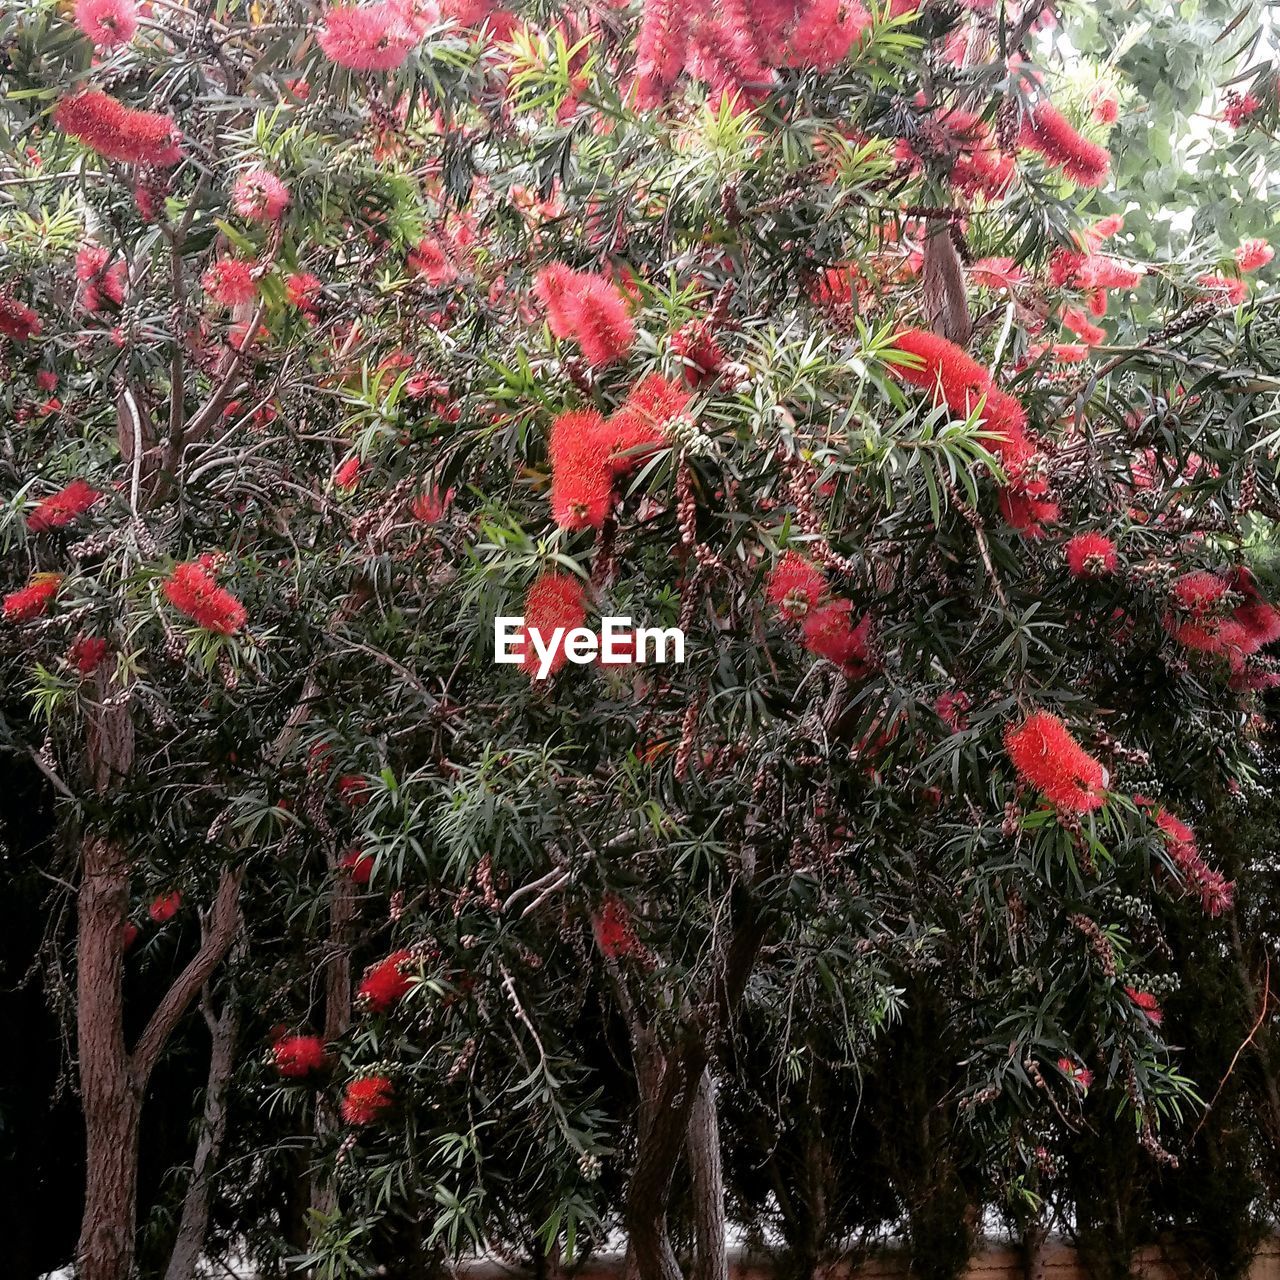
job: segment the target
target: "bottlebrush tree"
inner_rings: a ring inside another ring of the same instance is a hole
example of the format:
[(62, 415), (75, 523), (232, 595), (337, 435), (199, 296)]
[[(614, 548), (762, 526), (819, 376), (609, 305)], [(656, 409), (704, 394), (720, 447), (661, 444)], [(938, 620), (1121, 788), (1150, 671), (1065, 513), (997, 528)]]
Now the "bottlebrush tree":
[[(139, 1127), (151, 1073), (200, 1000), (214, 1038), (203, 1121), (165, 1273), (190, 1276), (220, 1203), (222, 1235), (324, 1275), (362, 1275), (391, 1256), (535, 1242), (545, 1259), (581, 1254), (621, 1225), (638, 1276), (671, 1280), (685, 1239), (706, 1280), (726, 1274), (717, 1092), (762, 1055), (798, 1078), (890, 1031), (914, 989), (946, 1002), (946, 1045), (963, 1044), (950, 1120), (1015, 1153), (1009, 1178), (1025, 1186), (1043, 1160), (1023, 1132), (1077, 1127), (1086, 1094), (1126, 1111), (1150, 1157), (1167, 1162), (1196, 1101), (1162, 1012), (1179, 963), (1160, 930), (1164, 903), (1225, 917), (1234, 892), (1196, 818), (1255, 784), (1250, 729), (1272, 684), (1280, 616), (1248, 563), (1280, 509), (1267, 432), (1277, 378), (1267, 243), (1200, 243), (1157, 262), (1133, 258), (1112, 197), (1106, 92), (1059, 94), (1052, 11), (1041, 7), (774, 3), (760, 0), (628, 8), (391, 0), (319, 10), (291, 2), (184, 6), (87, 0), (6, 9), (2, 260), (5, 742), (45, 774), (58, 817), (47, 868), (76, 900), (61, 965), (75, 980), (75, 1056), (88, 1142), (80, 1275), (122, 1280), (135, 1264)], [(516, 614), (544, 632), (617, 616), (685, 631), (684, 664), (494, 663), (494, 620)], [(312, 1210), (264, 1226), (255, 1178)], [(153, 1008), (129, 996), (142, 969), (173, 975)]]

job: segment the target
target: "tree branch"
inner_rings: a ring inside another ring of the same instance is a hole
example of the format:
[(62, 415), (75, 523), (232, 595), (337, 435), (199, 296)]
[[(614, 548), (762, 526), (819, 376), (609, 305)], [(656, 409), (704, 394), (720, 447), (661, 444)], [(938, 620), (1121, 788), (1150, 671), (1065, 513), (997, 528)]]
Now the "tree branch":
[(172, 1031), (231, 946), (242, 922), (239, 897), (244, 868), (223, 869), (209, 917), (206, 935), (198, 952), (174, 981), (153, 1013), (130, 1056), (130, 1070), (137, 1087), (143, 1089)]

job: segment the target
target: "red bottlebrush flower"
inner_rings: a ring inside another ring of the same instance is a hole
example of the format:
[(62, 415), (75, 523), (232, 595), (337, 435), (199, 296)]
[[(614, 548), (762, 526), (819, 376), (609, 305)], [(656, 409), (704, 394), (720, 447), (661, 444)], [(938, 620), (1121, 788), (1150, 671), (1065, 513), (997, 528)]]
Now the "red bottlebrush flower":
[(1056, 362), (1062, 364), (1075, 364), (1082, 363), (1088, 359), (1089, 348), (1083, 344), (1074, 344), (1054, 343), (1049, 349), (1049, 353)]
[(289, 275), (285, 280), (286, 295), (289, 302), (308, 316), (313, 315), (323, 286), (321, 281), (313, 273), (297, 272)]
[(1259, 269), (1274, 259), (1274, 251), (1267, 241), (1258, 238), (1244, 240), (1235, 251), (1234, 256), (1240, 271), (1251, 272)]
[(934, 708), (937, 715), (953, 732), (960, 732), (968, 728), (968, 713), (971, 708), (971, 703), (967, 694), (962, 689), (943, 692), (935, 701)]
[(288, 1078), (303, 1078), (326, 1067), (328, 1063), (328, 1057), (323, 1040), (316, 1035), (284, 1035), (272, 1044), (271, 1055), (275, 1067), (281, 1076)]
[(40, 370), (36, 376), (36, 382), (39, 389), (44, 392), (48, 393), (53, 391), (57, 388), (58, 382), (57, 375), (51, 371), (47, 370)]
[(240, 630), (248, 618), (243, 605), (230, 593), (218, 586), (207, 570), (194, 561), (177, 565), (163, 588), (165, 597), (180, 611), (204, 629), (229, 636)]
[(76, 639), (69, 648), (67, 655), (67, 663), (84, 678), (94, 673), (105, 659), (109, 646), (105, 639), (98, 637), (81, 636)]
[(671, 341), (671, 350), (681, 359), (685, 381), (692, 387), (701, 387), (714, 379), (725, 359), (724, 353), (715, 340), (711, 326), (704, 320), (690, 320), (673, 334)]
[[(532, 630), (538, 630), (544, 645), (550, 645), (556, 628), (562, 628), (566, 634), (576, 628), (582, 627), (586, 618), (586, 602), (583, 586), (577, 577), (563, 572), (552, 571), (541, 574), (529, 589), (524, 606), (524, 651), (523, 668), (535, 679), (540, 665), (538, 655), (528, 633)], [(551, 657), (548, 675), (554, 674), (566, 664), (567, 658), (562, 642)]]
[(640, 380), (617, 411), (608, 419), (599, 435), (610, 451), (610, 464), (615, 474), (625, 474), (642, 461), (643, 457), (666, 444), (670, 427), (685, 415), (691, 396), (684, 388), (657, 374), (651, 373)]
[(82, 479), (75, 479), (58, 492), (43, 499), (27, 516), (27, 527), (34, 532), (43, 532), (66, 527), (98, 501), (102, 495)]
[(340, 1109), (343, 1120), (348, 1124), (361, 1126), (373, 1123), (388, 1111), (394, 1103), (394, 1086), (387, 1077), (380, 1075), (371, 1075), (349, 1082), (345, 1089)]
[(628, 310), (626, 299), (617, 286), (602, 277), (589, 275), (581, 278), (577, 314), (573, 333), (588, 363), (597, 368), (605, 367), (623, 358), (635, 342), (636, 330)]
[(552, 485), (550, 497), (553, 517), (562, 528), (573, 530), (602, 526), (613, 506), (613, 476), (608, 447), (603, 438), (605, 423), (603, 416), (595, 410), (565, 412), (553, 421), (548, 442), (548, 452), (552, 466)]
[(1058, 503), (1037, 497), (1022, 489), (1006, 486), (999, 493), (998, 505), (1002, 515), (1011, 528), (1030, 540), (1037, 540), (1045, 536), (1049, 525), (1056, 523), (1062, 514)]
[(1095, 122), (1108, 126), (1117, 122), (1119, 114), (1119, 97), (1113, 85), (1107, 84), (1099, 84), (1090, 92), (1088, 100), (1091, 108), (1091, 116)]
[(1234, 307), (1242, 305), (1249, 297), (1249, 284), (1240, 277), (1223, 275), (1218, 273), (1205, 273), (1197, 277), (1197, 283), (1203, 291), (1222, 306)]
[(830, 71), (846, 59), (852, 47), (871, 23), (871, 14), (858, 0), (815, 0), (799, 7), (798, 17), (786, 35), (787, 52), (786, 65), (798, 67), (810, 66), (821, 72)]
[(135, 110), (102, 92), (91, 90), (63, 98), (53, 113), (54, 123), (65, 132), (76, 138), (98, 154), (108, 159), (160, 168), (171, 168), (181, 160), (180, 145), (181, 135), (172, 117), (164, 114)]
[(1064, 248), (1058, 248), (1050, 259), (1047, 275), (1049, 283), (1055, 287), (1073, 286), (1078, 273), (1087, 259), (1087, 254)]
[(889, 370), (904, 381), (931, 390), (957, 417), (969, 415), (984, 397), (983, 428), (992, 435), (987, 443), (1000, 459), (1010, 479), (1027, 492), (1044, 489), (1045, 481), (1030, 478), (1030, 467), (1037, 448), (1027, 433), (1027, 414), (1017, 398), (996, 386), (985, 369), (953, 342), (927, 331), (908, 329), (898, 333), (893, 341), (899, 350), (915, 356), (922, 362), (914, 369), (895, 364)]
[(336, 785), (339, 798), (351, 808), (360, 808), (369, 803), (370, 795), (369, 783), (365, 776), (357, 774), (346, 774), (338, 778)]
[(1016, 162), (1013, 156), (1001, 152), (993, 146), (985, 146), (957, 159), (948, 177), (949, 183), (959, 192), (970, 199), (980, 195), (989, 201), (998, 200), (1006, 194), (1016, 174)]
[(123, 925), (121, 931), (121, 951), (126, 953), (132, 949), (141, 933), (139, 926), (132, 921), (126, 921)]
[(690, 38), (686, 69), (695, 77), (704, 81), (710, 89), (709, 99), (726, 98), (745, 105), (757, 101), (777, 77), (764, 58), (757, 37), (757, 23), (749, 0), (718, 0), (715, 5), (704, 8)]
[(1082, 137), (1060, 112), (1047, 101), (1042, 101), (1033, 108), (1029, 116), (1024, 120), (1020, 140), (1023, 145), (1041, 155), (1048, 163), (1060, 169), (1078, 186), (1099, 187), (1109, 173), (1110, 157), (1107, 149)]
[(1181, 872), (1188, 887), (1199, 895), (1203, 910), (1211, 917), (1215, 918), (1231, 908), (1234, 898), (1234, 885), (1207, 864), (1199, 852), (1194, 832), (1189, 825), (1168, 811), (1158, 810), (1155, 816), (1155, 822), (1172, 860)]
[(451, 488), (443, 492), (437, 488), (431, 488), (413, 498), (410, 504), (410, 512), (413, 518), (425, 524), (435, 524), (441, 519), (453, 501), (455, 491)]
[(806, 295), (814, 304), (831, 311), (837, 311), (852, 304), (868, 286), (857, 264), (848, 263), (829, 266), (818, 273), (806, 287)]
[(6, 620), (14, 623), (27, 621), (43, 615), (47, 612), (61, 585), (62, 577), (55, 573), (40, 573), (33, 575), (27, 586), (5, 596), (3, 602), (3, 613)]
[(1057, 1063), (1059, 1071), (1065, 1076), (1067, 1080), (1081, 1092), (1087, 1092), (1093, 1082), (1093, 1074), (1089, 1069), (1077, 1064), (1067, 1057), (1061, 1057)]
[(1113, 573), (1118, 565), (1118, 554), (1114, 543), (1102, 534), (1091, 531), (1071, 537), (1065, 545), (1064, 552), (1071, 575), (1077, 578), (1093, 577)]
[(1163, 1015), (1156, 997), (1151, 992), (1139, 991), (1132, 987), (1126, 985), (1124, 989), (1126, 995), (1135, 1007), (1145, 1014), (1154, 1026), (1161, 1026)]
[(1225, 107), (1223, 119), (1229, 126), (1238, 130), (1248, 123), (1261, 108), (1261, 102), (1250, 91), (1242, 95), (1232, 89), (1225, 96)]
[(203, 274), (202, 283), (205, 290), (214, 301), (223, 306), (232, 307), (251, 302), (257, 295), (257, 284), (253, 276), (253, 267), (251, 262), (228, 256), (224, 256), (217, 259)]
[(640, 945), (632, 926), (630, 916), (623, 902), (616, 895), (608, 895), (602, 903), (600, 912), (592, 918), (593, 931), (597, 945), (604, 956), (613, 959), (627, 956), (638, 950)]
[(419, 241), (416, 247), (408, 256), (408, 264), (415, 273), (424, 277), (428, 284), (434, 287), (441, 287), (455, 281), (458, 276), (458, 269), (441, 240), (433, 236), (428, 236)]
[(107, 49), (130, 42), (137, 30), (137, 12), (132, 0), (76, 0), (74, 11), (76, 25), (98, 48)]
[(358, 988), (358, 1000), (373, 1013), (385, 1013), (400, 1001), (414, 985), (412, 976), (404, 972), (404, 968), (413, 961), (413, 953), (408, 950), (399, 950), (367, 969)]
[(626, 298), (615, 284), (600, 275), (574, 271), (562, 263), (554, 263), (538, 271), (533, 292), (546, 311), (548, 324), (554, 336), (561, 339), (572, 338), (578, 342), (588, 363), (596, 367), (604, 367), (617, 361), (629, 351), (635, 340), (635, 327), (628, 312)]
[(1182, 609), (1201, 614), (1218, 606), (1231, 588), (1229, 583), (1221, 577), (1208, 571), (1196, 571), (1180, 576), (1172, 585), (1173, 598)]
[(1124, 217), (1120, 214), (1111, 214), (1103, 217), (1084, 233), (1085, 240), (1091, 248), (1096, 248), (1099, 244), (1115, 235), (1123, 229)]
[(1045, 711), (1032, 712), (1019, 726), (1008, 726), (1004, 733), (1005, 750), (1021, 778), (1041, 793), (1059, 809), (1076, 812), (1088, 812), (1099, 808), (1104, 802), (1103, 792), (1109, 778), (1102, 764), (1084, 751), (1059, 718)]
[(420, 39), (397, 5), (385, 2), (350, 7), (336, 4), (326, 12), (319, 44), (330, 61), (357, 71), (390, 71), (401, 66)]
[(666, 99), (684, 68), (688, 53), (690, 26), (694, 8), (680, 0), (644, 0), (636, 48), (634, 95), (636, 107), (645, 110), (655, 107)]
[(19, 302), (7, 293), (0, 292), (0, 333), (16, 341), (24, 341), (41, 333), (42, 325), (36, 313), (30, 308)]
[(1061, 316), (1061, 323), (1084, 344), (1088, 346), (1096, 346), (1105, 342), (1107, 337), (1106, 331), (1093, 323), (1079, 307), (1068, 307), (1063, 309)]
[(231, 204), (236, 213), (247, 219), (264, 222), (274, 222), (279, 220), (290, 201), (289, 189), (280, 178), (263, 167), (256, 167), (242, 174), (234, 184), (231, 195)]
[(367, 886), (371, 879), (375, 863), (373, 855), (354, 848), (346, 853), (340, 862), (340, 868), (346, 872), (354, 883), (361, 886)]
[(542, 268), (535, 274), (533, 292), (546, 314), (548, 326), (555, 338), (564, 339), (572, 333), (576, 305), (573, 294), (579, 274), (565, 264), (557, 262)]
[(906, 329), (895, 335), (894, 344), (901, 352), (917, 357), (913, 366), (896, 363), (889, 366), (891, 372), (903, 381), (939, 394), (942, 401), (958, 416), (966, 416), (993, 385), (988, 372), (956, 344), (926, 330)]
[(353, 455), (342, 462), (333, 472), (333, 482), (336, 488), (344, 492), (352, 492), (356, 487), (361, 474), (362, 464), (359, 457)]
[(1251, 653), (1280, 639), (1280, 611), (1261, 596), (1252, 573), (1241, 565), (1233, 570), (1226, 576), (1230, 590), (1243, 598), (1243, 603), (1233, 611), (1232, 619), (1243, 628), (1247, 636), (1246, 652)]
[(794, 552), (786, 552), (770, 571), (766, 585), (766, 599), (778, 608), (779, 614), (789, 622), (801, 623), (811, 610), (816, 609), (827, 591), (827, 583), (822, 571), (802, 556)]
[(968, 269), (970, 278), (976, 283), (987, 288), (1012, 290), (1027, 281), (1027, 273), (1010, 257), (990, 257), (975, 261)]
[(871, 648), (874, 636), (874, 622), (869, 614), (854, 623), (851, 616), (852, 604), (849, 600), (837, 599), (810, 610), (804, 620), (802, 634), (804, 646), (812, 653), (839, 665), (849, 677), (857, 678), (866, 674), (873, 664)]
[(152, 921), (158, 924), (167, 922), (176, 915), (182, 904), (182, 894), (176, 890), (169, 893), (156, 897), (148, 907), (148, 915)]
[(123, 304), (127, 280), (127, 265), (122, 261), (111, 264), (108, 250), (103, 246), (84, 244), (76, 254), (76, 277), (82, 284), (81, 299), (87, 311), (96, 312), (103, 309), (104, 299), (118, 307)]

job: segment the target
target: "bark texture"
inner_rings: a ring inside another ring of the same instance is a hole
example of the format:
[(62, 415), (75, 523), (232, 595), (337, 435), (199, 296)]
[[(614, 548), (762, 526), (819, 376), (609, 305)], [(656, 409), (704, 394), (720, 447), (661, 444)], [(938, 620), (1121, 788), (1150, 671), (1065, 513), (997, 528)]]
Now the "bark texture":
[(717, 1091), (715, 1079), (709, 1070), (704, 1069), (697, 1086), (688, 1130), (687, 1147), (693, 1194), (693, 1214), (695, 1259), (692, 1280), (728, 1280), (728, 1266), (723, 1177), (716, 1097)]
[(197, 1264), (205, 1246), (215, 1173), (225, 1137), (227, 1125), (227, 1090), (234, 1067), (236, 1048), (239, 1036), (239, 1012), (233, 997), (228, 994), (220, 1014), (214, 1016), (206, 989), (202, 1005), (212, 1042), (202, 1124), (193, 1162), (191, 1178), (185, 1194), (180, 1224), (165, 1275), (165, 1280), (195, 1280)]

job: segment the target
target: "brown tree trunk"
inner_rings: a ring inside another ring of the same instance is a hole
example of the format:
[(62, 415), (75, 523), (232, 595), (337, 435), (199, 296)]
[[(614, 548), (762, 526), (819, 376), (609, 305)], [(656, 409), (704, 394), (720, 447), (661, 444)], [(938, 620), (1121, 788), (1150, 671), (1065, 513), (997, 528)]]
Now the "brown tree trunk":
[(121, 848), (105, 838), (86, 838), (82, 850), (82, 879), (78, 895), (77, 994), (77, 1024), (81, 1090), (87, 1142), (85, 1202), (78, 1251), (81, 1280), (126, 1280), (132, 1268), (136, 1211), (136, 1186), (141, 1094), (133, 1075), (123, 1036), (123, 930), (128, 904), (128, 865)]
[[(354, 884), (349, 876), (337, 873), (330, 901), (330, 928), (325, 966), (325, 1016), (324, 1035), (327, 1042), (341, 1037), (349, 1027), (352, 1014), (353, 990), (350, 951), (350, 926), (355, 913)], [(336, 1194), (331, 1179), (315, 1176), (312, 1184), (311, 1207), (315, 1215), (331, 1216), (336, 1206)], [(319, 1097), (315, 1112), (315, 1135), (318, 1143), (338, 1126), (338, 1118), (327, 1101)]]
[(1038, 1220), (1029, 1224), (1024, 1231), (1022, 1241), (1025, 1280), (1045, 1280), (1048, 1261), (1046, 1245), (1048, 1238), (1048, 1228), (1042, 1221)]
[(921, 276), (924, 313), (928, 326), (933, 332), (962, 346), (967, 344), (972, 331), (962, 266), (952, 237), (950, 220), (940, 219), (929, 224), (923, 256)]
[(716, 1098), (716, 1084), (710, 1070), (704, 1069), (697, 1086), (687, 1134), (687, 1150), (692, 1184), (695, 1263), (692, 1280), (728, 1280), (728, 1268), (723, 1178)]
[(227, 993), (221, 1014), (215, 1017), (210, 1006), (206, 989), (202, 1008), (211, 1034), (212, 1043), (202, 1125), (193, 1162), (191, 1178), (185, 1194), (179, 1229), (165, 1275), (165, 1280), (195, 1280), (197, 1264), (204, 1248), (207, 1233), (214, 1174), (221, 1151), (227, 1127), (226, 1093), (233, 1070), (239, 1033), (239, 1012), (232, 993)]

